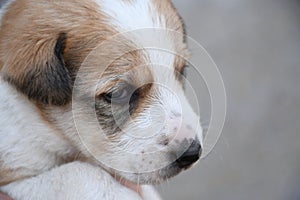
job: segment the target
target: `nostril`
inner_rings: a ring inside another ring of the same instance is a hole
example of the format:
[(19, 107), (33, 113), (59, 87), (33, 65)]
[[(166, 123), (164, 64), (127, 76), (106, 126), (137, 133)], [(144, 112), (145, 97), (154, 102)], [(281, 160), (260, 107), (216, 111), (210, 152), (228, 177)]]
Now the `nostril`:
[(177, 165), (181, 168), (183, 169), (187, 168), (197, 161), (198, 160), (199, 160), (201, 153), (201, 146), (198, 140), (194, 140), (186, 152), (183, 153), (176, 161)]

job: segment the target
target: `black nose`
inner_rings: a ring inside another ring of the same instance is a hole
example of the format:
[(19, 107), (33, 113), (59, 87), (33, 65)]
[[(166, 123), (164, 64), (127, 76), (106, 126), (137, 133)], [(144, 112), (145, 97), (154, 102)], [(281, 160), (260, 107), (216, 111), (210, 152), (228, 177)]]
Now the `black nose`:
[(187, 151), (182, 154), (176, 161), (177, 164), (180, 168), (185, 169), (187, 168), (197, 161), (200, 157), (202, 151), (201, 146), (198, 140), (194, 140), (190, 146), (187, 150)]

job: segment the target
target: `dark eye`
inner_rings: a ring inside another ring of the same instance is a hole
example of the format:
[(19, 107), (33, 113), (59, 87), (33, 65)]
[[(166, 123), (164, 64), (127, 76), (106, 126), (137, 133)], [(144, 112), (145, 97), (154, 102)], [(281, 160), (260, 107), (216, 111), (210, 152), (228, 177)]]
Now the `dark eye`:
[(134, 91), (132, 86), (126, 86), (119, 89), (110, 93), (107, 93), (103, 94), (104, 99), (110, 103), (118, 104), (122, 104), (129, 103), (131, 96), (133, 92)]

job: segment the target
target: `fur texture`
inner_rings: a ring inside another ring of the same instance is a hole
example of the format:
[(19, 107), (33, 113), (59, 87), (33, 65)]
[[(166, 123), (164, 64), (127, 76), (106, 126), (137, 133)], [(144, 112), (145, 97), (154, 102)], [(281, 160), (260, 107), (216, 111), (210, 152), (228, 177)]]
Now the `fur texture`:
[[(63, 1), (33, 0), (18, 0), (9, 2), (1, 12), (0, 43), (0, 190), (17, 200), (36, 199), (101, 199), (105, 200), (130, 199), (156, 200), (161, 198), (150, 185), (159, 183), (176, 175), (196, 162), (200, 155), (202, 140), (202, 129), (197, 116), (189, 104), (184, 93), (182, 72), (186, 65), (185, 59), (189, 55), (185, 41), (183, 23), (169, 0), (67, 0)], [(194, 151), (193, 157), (185, 162), (187, 149)]]

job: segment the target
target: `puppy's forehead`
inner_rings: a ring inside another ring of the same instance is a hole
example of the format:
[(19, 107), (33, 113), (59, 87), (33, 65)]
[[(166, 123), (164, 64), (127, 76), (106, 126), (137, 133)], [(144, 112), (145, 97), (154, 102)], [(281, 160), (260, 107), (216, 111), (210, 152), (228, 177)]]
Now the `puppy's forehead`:
[[(134, 42), (137, 48), (148, 48), (143, 51), (147, 59), (146, 64), (163, 66), (168, 67), (174, 70), (174, 66), (178, 71), (184, 65), (180, 56), (181, 55), (185, 56), (186, 50), (187, 48), (184, 42), (184, 27), (180, 17), (169, 0), (94, 0), (99, 4), (100, 12), (107, 16), (108, 22), (112, 26), (120, 33), (125, 33), (132, 32), (133, 37), (127, 38)], [(154, 76), (157, 70), (153, 70)], [(157, 72), (161, 74), (163, 72)]]
[(110, 22), (112, 24), (121, 31), (129, 31), (138, 29), (149, 28), (167, 28), (175, 30), (179, 32), (183, 31), (182, 23), (180, 18), (172, 5), (169, 0), (95, 0), (99, 5), (101, 11), (112, 18)]

